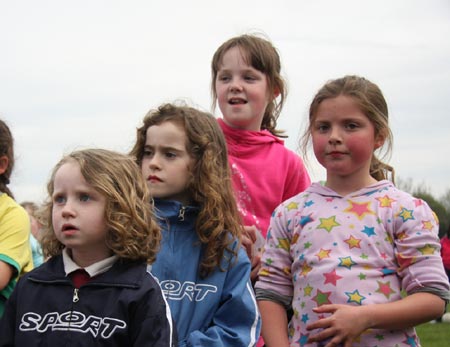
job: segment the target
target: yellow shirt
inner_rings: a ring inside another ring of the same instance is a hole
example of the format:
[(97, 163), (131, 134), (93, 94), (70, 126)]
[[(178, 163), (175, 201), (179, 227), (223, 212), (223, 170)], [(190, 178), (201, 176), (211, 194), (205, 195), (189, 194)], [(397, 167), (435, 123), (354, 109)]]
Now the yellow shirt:
[(7, 286), (0, 291), (0, 318), (3, 313), (4, 305), (6, 300), (12, 292), (17, 280), (22, 274), (33, 270), (32, 254), (29, 240), (30, 232), (30, 224), (29, 217), (26, 211), (9, 196), (4, 193), (0, 195), (0, 260), (12, 266), (15, 270), (13, 276)]

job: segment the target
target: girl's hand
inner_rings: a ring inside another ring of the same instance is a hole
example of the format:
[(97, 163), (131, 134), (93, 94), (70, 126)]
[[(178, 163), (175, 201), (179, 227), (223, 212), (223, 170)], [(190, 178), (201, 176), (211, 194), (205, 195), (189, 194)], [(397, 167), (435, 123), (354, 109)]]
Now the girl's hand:
[(250, 260), (252, 261), (253, 255), (253, 244), (255, 243), (256, 239), (256, 233), (257, 231), (255, 226), (243, 226), (242, 239), (242, 244), (245, 249)]
[(321, 346), (328, 347), (336, 347), (340, 346), (345, 347), (351, 347), (354, 340), (369, 327), (369, 323), (367, 315), (364, 314), (365, 306), (354, 306), (333, 304), (331, 305), (324, 305), (313, 309), (315, 313), (322, 314), (331, 313), (331, 316), (319, 319), (319, 320), (308, 325), (306, 330), (323, 329), (319, 332), (309, 336), (308, 342), (318, 342), (323, 341)]
[(257, 234), (258, 232), (255, 226), (244, 226), (242, 236), (242, 244), (246, 250), (246, 251), (251, 263), (251, 279), (252, 283), (255, 283), (258, 277), (258, 273), (261, 266), (261, 259), (260, 254), (256, 254), (254, 245), (257, 239)]

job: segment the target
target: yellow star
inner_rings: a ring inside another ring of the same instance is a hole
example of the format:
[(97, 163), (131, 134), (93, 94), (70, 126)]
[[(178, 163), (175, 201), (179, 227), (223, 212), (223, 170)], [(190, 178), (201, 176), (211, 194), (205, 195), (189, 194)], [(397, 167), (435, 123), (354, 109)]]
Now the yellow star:
[(427, 254), (429, 255), (434, 254), (435, 250), (436, 250), (435, 247), (432, 246), (428, 244), (426, 244), (426, 245), (418, 249), (423, 255)]
[(361, 239), (354, 238), (352, 234), (349, 239), (345, 240), (344, 242), (348, 244), (350, 249), (355, 248), (360, 248), (360, 245)]
[(380, 207), (392, 207), (392, 203), (396, 201), (396, 200), (389, 198), (386, 194), (385, 196), (377, 198), (375, 199), (378, 200), (380, 203)]
[(269, 276), (270, 274), (270, 270), (267, 268), (261, 268), (260, 273), (259, 271), (259, 276)]
[(365, 297), (360, 295), (357, 289), (353, 292), (348, 292), (344, 293), (348, 296), (349, 299), (348, 302), (353, 302), (361, 305), (362, 300), (366, 299), (365, 298)]
[(312, 269), (311, 265), (310, 267), (305, 261), (302, 266), (301, 273), (299, 274), (303, 276), (307, 277), (306, 276)]
[(430, 221), (423, 221), (422, 224), (423, 224), (423, 228), (426, 230), (427, 230), (431, 231), (433, 228), (433, 223)]
[(304, 296), (311, 296), (312, 290), (313, 292), (313, 287), (308, 284), (304, 289)]
[(351, 269), (352, 266), (356, 264), (351, 258), (350, 256), (346, 257), (343, 257), (339, 258), (340, 262), (338, 266), (342, 266)]
[(288, 211), (297, 209), (298, 207), (298, 203), (294, 202), (290, 202), (290, 203), (286, 205), (286, 207)]
[(332, 216), (328, 218), (319, 218), (320, 222), (321, 222), (319, 226), (316, 228), (320, 229), (324, 229), (328, 231), (329, 232), (331, 231), (333, 227), (337, 226), (341, 226), (340, 225), (335, 219), (336, 219), (336, 216)]
[(403, 219), (403, 221), (406, 221), (410, 219), (414, 219), (413, 214), (413, 210), (407, 210), (407, 209), (402, 207), (401, 211), (397, 215)]
[(316, 254), (315, 254), (319, 259), (320, 260), (325, 259), (323, 258), (328, 258), (330, 257), (329, 253), (330, 255), (331, 250), (326, 250), (321, 248), (319, 252)]
[(280, 248), (284, 250), (288, 251), (290, 250), (290, 246), (289, 241), (287, 238), (278, 238), (278, 243), (277, 248)]

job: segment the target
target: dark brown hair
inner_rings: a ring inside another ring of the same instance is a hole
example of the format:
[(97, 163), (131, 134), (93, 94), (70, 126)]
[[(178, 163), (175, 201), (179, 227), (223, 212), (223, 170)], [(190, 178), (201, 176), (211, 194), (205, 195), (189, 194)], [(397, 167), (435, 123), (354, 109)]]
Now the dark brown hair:
[(14, 165), (14, 148), (13, 150), (14, 140), (12, 134), (9, 128), (6, 123), (2, 120), (0, 120), (0, 156), (6, 156), (8, 160), (8, 166), (3, 174), (0, 175), (0, 191), (5, 193), (12, 198), (14, 198), (13, 194), (7, 186), (10, 182), (11, 175)]

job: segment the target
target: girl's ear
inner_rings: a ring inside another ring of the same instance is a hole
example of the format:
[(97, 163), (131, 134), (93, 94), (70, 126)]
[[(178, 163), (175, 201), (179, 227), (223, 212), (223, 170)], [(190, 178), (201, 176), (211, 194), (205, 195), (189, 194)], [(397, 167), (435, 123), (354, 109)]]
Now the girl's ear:
[(4, 173), (7, 169), (9, 164), (9, 160), (7, 156), (5, 155), (4, 155), (0, 157), (0, 175)]
[(272, 97), (276, 98), (280, 95), (280, 91), (278, 87), (277, 86), (274, 90), (274, 96)]
[(374, 150), (375, 150), (383, 146), (385, 141), (385, 135), (383, 134), (378, 134), (375, 139), (374, 146)]

